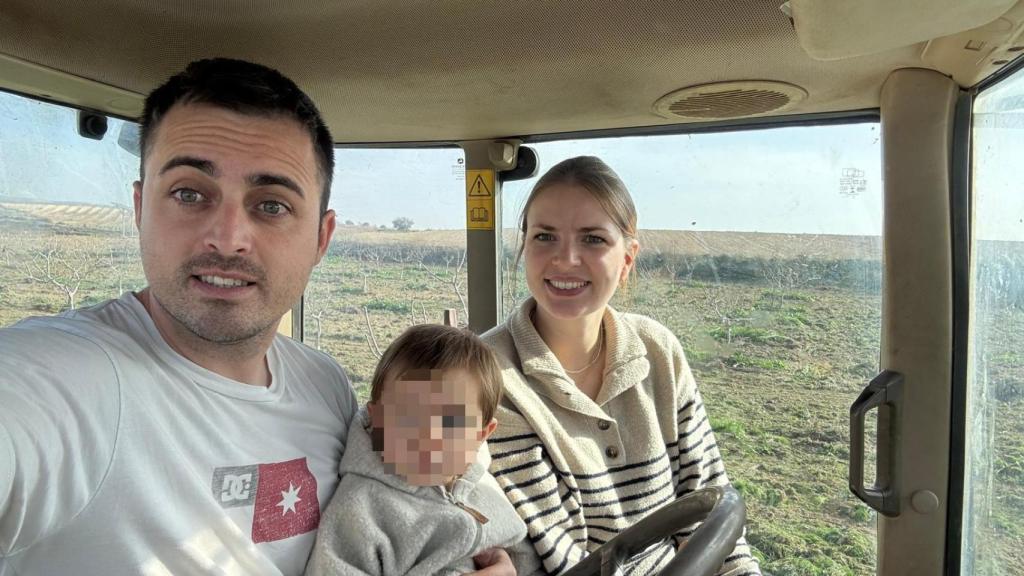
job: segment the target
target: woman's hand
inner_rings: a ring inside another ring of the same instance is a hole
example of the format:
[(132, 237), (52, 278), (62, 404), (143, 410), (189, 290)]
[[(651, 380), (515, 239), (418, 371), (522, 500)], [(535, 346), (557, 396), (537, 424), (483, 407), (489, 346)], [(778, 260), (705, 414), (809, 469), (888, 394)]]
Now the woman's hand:
[(516, 576), (516, 570), (509, 555), (504, 549), (498, 548), (492, 548), (482, 552), (474, 557), (474, 561), (476, 565), (480, 570), (471, 574), (477, 576)]

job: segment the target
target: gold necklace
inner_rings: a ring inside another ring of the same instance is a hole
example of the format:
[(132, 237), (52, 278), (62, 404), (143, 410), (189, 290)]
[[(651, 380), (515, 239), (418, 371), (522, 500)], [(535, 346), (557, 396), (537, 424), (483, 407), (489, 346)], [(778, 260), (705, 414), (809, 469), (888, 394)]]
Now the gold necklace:
[(599, 346), (594, 356), (587, 365), (579, 369), (573, 370), (568, 369), (563, 366), (563, 370), (568, 374), (572, 375), (579, 374), (592, 367), (598, 360), (603, 350), (604, 337), (603, 322), (602, 323), (599, 332)]

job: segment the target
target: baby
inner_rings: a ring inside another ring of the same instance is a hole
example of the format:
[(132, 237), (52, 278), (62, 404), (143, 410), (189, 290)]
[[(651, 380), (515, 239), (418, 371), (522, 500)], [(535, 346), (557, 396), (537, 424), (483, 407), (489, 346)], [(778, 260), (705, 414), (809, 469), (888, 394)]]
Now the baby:
[(436, 324), (411, 327), (386, 349), (373, 377), (370, 401), (354, 420), (340, 467), (341, 481), (322, 518), (306, 575), (365, 574), (394, 576), (403, 575), (461, 574), (474, 571), (473, 556), (489, 548), (525, 547), (526, 527), (489, 472), (490, 456), (484, 443), (498, 425), (493, 416), (501, 396), (501, 376), (493, 354), (473, 333)]

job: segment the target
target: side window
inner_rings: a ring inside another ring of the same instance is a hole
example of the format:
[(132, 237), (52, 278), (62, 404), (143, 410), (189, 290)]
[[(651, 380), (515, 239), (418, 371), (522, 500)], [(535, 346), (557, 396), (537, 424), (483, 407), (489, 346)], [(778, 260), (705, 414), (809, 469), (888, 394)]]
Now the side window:
[(132, 209), (132, 182), (138, 177), (139, 159), (117, 146), (118, 136), (127, 123), (111, 118), (106, 137), (99, 142), (78, 136), (76, 110), (0, 92), (0, 326), (8, 325), (28, 316), (51, 314), (96, 303), (144, 287)]
[(1023, 557), (1020, 544), (1024, 539), (1024, 344), (1024, 197), (1021, 193), (1020, 159), (1024, 149), (1024, 72), (1020, 71), (978, 96), (974, 104), (973, 173), (972, 285), (967, 396), (966, 465), (962, 553), (962, 574), (973, 575), (1009, 574), (1019, 571)]
[[(634, 281), (611, 302), (616, 309), (648, 315), (669, 327), (682, 342), (705, 401), (730, 478), (748, 505), (748, 538), (766, 573), (781, 575), (869, 574), (875, 572), (875, 514), (852, 495), (848, 489), (849, 406), (878, 369), (880, 343), (882, 186), (878, 123), (848, 125), (781, 128), (745, 132), (548, 142), (536, 145), (543, 171), (563, 159), (578, 155), (598, 155), (620, 175), (631, 192), (639, 214), (641, 252)], [(506, 184), (504, 190), (506, 291), (503, 305), (506, 313), (527, 294), (521, 272), (512, 284), (517, 219), (534, 180)]]
[(346, 370), (361, 399), (368, 397), (368, 387), (379, 357), (391, 341), (409, 326), (420, 323), (441, 323), (446, 310), (453, 310), (458, 324), (468, 321), (463, 151), (455, 148), (417, 149), (342, 149), (336, 149), (336, 167), (330, 207), (336, 211), (338, 225), (327, 255), (313, 272), (305, 294), (303, 316), (303, 341), (308, 345), (333, 355)]

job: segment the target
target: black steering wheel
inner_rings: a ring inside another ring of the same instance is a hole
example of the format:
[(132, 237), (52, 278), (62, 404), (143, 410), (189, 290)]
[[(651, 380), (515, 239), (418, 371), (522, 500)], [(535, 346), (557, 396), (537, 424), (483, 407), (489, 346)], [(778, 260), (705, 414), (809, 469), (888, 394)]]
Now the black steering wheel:
[(629, 559), (656, 543), (664, 540), (679, 530), (696, 522), (703, 521), (684, 546), (657, 576), (713, 576), (734, 549), (738, 539), (742, 534), (746, 519), (745, 505), (736, 490), (729, 485), (703, 488), (672, 501), (618, 534), (561, 576), (619, 576)]

